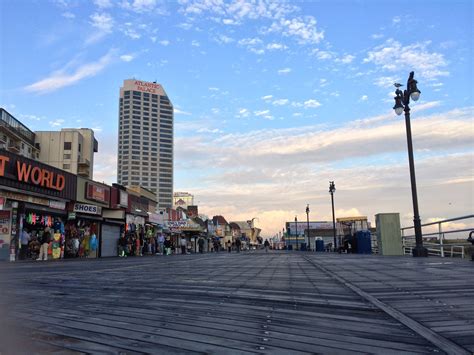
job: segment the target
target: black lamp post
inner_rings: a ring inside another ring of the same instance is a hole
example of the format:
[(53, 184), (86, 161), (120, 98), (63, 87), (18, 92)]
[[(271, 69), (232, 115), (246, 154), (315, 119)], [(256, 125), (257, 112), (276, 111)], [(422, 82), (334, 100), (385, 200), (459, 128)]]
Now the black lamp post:
[(295, 225), (296, 241), (296, 250), (300, 249), (299, 248), (298, 237), (297, 222), (297, 216), (295, 216)]
[(333, 227), (334, 248), (334, 252), (335, 251), (337, 250), (336, 231), (335, 219), (334, 206), (334, 196), (333, 198), (334, 193), (336, 190), (335, 186), (334, 181), (330, 181), (329, 188), (329, 192), (331, 195), (332, 209)]
[(414, 78), (414, 73), (412, 70), (407, 81), (407, 89), (403, 91), (400, 90), (401, 84), (395, 83), (394, 85), (396, 88), (395, 95), (395, 105), (393, 108), (397, 115), (401, 115), (404, 110), (405, 114), (405, 117), (407, 140), (409, 163), (412, 195), (414, 215), (414, 225), (416, 245), (412, 252), (413, 257), (428, 257), (428, 250), (423, 245), (421, 223), (419, 215), (418, 207), (416, 183), (411, 130), (410, 115), (410, 107), (409, 109), (410, 98), (414, 101), (418, 100), (421, 92), (417, 87), (417, 82)]
[(307, 232), (308, 246), (308, 250), (311, 251), (310, 245), (310, 241), (309, 224), (309, 214), (310, 210), (309, 207), (309, 203), (306, 208), (307, 220)]

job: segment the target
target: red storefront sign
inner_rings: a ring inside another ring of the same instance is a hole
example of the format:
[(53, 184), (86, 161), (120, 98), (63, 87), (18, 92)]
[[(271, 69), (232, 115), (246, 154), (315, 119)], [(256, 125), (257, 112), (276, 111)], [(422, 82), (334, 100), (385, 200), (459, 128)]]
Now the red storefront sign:
[(97, 184), (91, 182), (87, 182), (86, 187), (86, 199), (92, 200), (104, 203), (109, 203), (110, 195), (110, 187), (108, 187)]

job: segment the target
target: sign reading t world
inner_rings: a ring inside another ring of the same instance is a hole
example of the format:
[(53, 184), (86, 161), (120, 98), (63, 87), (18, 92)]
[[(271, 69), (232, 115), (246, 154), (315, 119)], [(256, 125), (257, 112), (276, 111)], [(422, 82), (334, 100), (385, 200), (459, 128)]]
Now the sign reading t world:
[(159, 94), (158, 90), (160, 89), (160, 85), (155, 83), (139, 81), (140, 80), (135, 80), (134, 85), (135, 85), (135, 89), (134, 90), (155, 94)]

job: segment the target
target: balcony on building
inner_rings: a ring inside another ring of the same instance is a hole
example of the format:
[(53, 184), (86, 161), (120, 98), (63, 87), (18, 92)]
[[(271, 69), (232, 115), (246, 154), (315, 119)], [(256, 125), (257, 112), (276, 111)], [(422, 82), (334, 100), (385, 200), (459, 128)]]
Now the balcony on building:
[(77, 175), (85, 177), (89, 177), (90, 173), (90, 165), (91, 165), (89, 160), (85, 158), (81, 158), (78, 162), (78, 166)]
[(17, 145), (15, 144), (24, 141), (34, 148), (35, 138), (35, 134), (19, 121), (10, 114), (4, 109), (0, 107), (0, 132), (5, 134), (13, 140), (12, 149), (16, 149)]

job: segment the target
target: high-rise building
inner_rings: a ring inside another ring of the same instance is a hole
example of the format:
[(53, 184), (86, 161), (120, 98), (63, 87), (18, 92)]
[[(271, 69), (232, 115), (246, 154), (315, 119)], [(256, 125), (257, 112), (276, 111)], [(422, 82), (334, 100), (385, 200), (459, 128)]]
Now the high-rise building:
[(146, 82), (134, 79), (125, 80), (120, 90), (119, 111), (118, 160), (118, 170), (117, 175), (118, 183), (125, 186), (141, 186), (156, 193), (158, 201), (158, 208), (171, 208), (173, 204), (173, 123), (174, 117), (172, 104), (162, 86), (154, 82)]
[(39, 161), (75, 174), (92, 179), (93, 177), (94, 153), (98, 152), (98, 143), (94, 136), (94, 130), (87, 128), (82, 128), (78, 129), (72, 128), (66, 128), (59, 131), (35, 131), (35, 144), (39, 151)]

